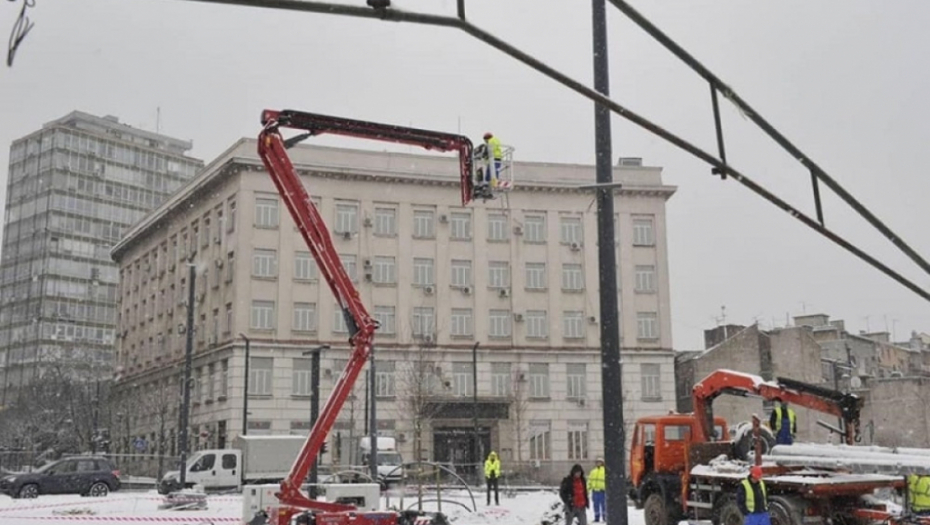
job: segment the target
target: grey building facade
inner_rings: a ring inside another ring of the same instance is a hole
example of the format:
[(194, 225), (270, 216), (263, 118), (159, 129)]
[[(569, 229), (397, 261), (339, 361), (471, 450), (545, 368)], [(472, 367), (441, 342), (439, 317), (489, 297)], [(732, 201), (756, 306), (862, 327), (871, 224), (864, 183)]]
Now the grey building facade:
[(202, 161), (186, 156), (193, 143), (130, 127), (112, 116), (100, 117), (75, 111), (11, 143), (2, 247), (0, 262), (0, 377), (2, 392), (1, 404), (6, 405), (18, 386), (28, 384), (53, 366), (85, 378), (102, 377), (112, 370), (116, 324), (116, 292), (119, 275), (109, 251), (129, 228), (186, 182), (203, 166)]

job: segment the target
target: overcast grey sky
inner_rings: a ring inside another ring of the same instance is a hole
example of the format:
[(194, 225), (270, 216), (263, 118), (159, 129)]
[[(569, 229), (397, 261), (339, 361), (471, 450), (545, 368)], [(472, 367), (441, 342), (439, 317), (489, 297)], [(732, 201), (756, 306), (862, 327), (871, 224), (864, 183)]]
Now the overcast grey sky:
[[(501, 53), (455, 30), (309, 14), (205, 4), (181, 0), (85, 0), (81, 2), (38, 0), (28, 14), (36, 26), (23, 42), (12, 69), (0, 69), (0, 165), (7, 166), (9, 142), (74, 109), (117, 116), (130, 125), (155, 130), (157, 108), (161, 107), (161, 132), (195, 141), (193, 155), (209, 161), (242, 136), (256, 136), (262, 108), (289, 108), (451, 131), (477, 136), (489, 129), (516, 147), (519, 160), (594, 163), (592, 103)], [(926, 66), (930, 3), (919, 1), (840, 0), (747, 2), (740, 0), (633, 0), (633, 5), (706, 64), (924, 255), (929, 257), (926, 145), (930, 143), (930, 72)], [(613, 156), (642, 156), (647, 164), (663, 166), (665, 181), (680, 188), (668, 204), (673, 333), (676, 350), (700, 348), (703, 329), (713, 326), (725, 304), (728, 322), (784, 325), (787, 315), (821, 312), (846, 320), (851, 331), (893, 329), (901, 340), (913, 330), (930, 331), (928, 303), (734, 183), (712, 177), (707, 166), (614, 116)], [(612, 98), (715, 151), (708, 87), (608, 4)], [(591, 84), (590, 2), (577, 0), (467, 0), (470, 20), (587, 84)], [(732, 164), (813, 214), (808, 174), (724, 102), (728, 151)], [(833, 197), (825, 197), (827, 224), (881, 257), (928, 289), (930, 278)], [(395, 7), (453, 14), (456, 0), (394, 0)], [(9, 32), (22, 2), (0, 2), (0, 31)], [(381, 148), (380, 143), (324, 141), (358, 147)], [(365, 0), (340, 0), (362, 6)]]

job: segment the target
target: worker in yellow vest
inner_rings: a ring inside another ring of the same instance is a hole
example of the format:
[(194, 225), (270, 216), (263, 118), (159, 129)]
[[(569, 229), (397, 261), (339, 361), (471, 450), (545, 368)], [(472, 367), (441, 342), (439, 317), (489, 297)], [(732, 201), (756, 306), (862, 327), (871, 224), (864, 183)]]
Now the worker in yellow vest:
[(596, 465), (590, 472), (587, 481), (587, 488), (591, 493), (594, 510), (594, 523), (606, 521), (606, 511), (605, 507), (606, 501), (606, 475), (604, 462), (603, 458), (599, 457), (596, 460)]
[(794, 410), (789, 407), (787, 402), (783, 401), (779, 398), (775, 398), (776, 405), (773, 410), (770, 417), (769, 425), (776, 438), (776, 444), (783, 445), (792, 445), (797, 432), (797, 419)]
[(500, 140), (490, 132), (486, 132), (483, 138), (486, 145), (487, 151), (493, 160), (494, 168), (494, 175), (492, 179), (490, 168), (485, 174), (485, 182), (491, 185), (491, 187), (496, 187), (499, 182), (502, 165), (503, 149)]
[(491, 492), (493, 487), (495, 504), (499, 506), (499, 479), (501, 475), (501, 464), (496, 452), (491, 451), (486, 460), (484, 466), (484, 471), (487, 487), (487, 505), (490, 505), (491, 501)]
[(770, 515), (767, 509), (767, 496), (765, 484), (762, 478), (762, 468), (758, 465), (754, 465), (750, 470), (748, 477), (743, 479), (737, 490), (737, 503), (744, 516), (744, 525), (771, 525), (771, 520)]
[(930, 515), (930, 475), (920, 475), (912, 474), (907, 476), (908, 493), (907, 493), (910, 509), (914, 514), (925, 515)]

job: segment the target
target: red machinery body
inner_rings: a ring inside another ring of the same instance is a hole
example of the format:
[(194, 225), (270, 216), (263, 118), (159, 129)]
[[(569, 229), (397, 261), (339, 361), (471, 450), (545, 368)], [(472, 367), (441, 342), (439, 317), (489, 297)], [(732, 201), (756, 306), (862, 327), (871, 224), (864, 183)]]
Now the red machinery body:
[[(287, 110), (281, 111), (266, 110), (262, 114), (263, 129), (258, 138), (258, 153), (319, 267), (320, 272), (332, 291), (345, 318), (353, 349), (345, 369), (337, 381), (288, 476), (281, 484), (281, 491), (277, 495), (282, 505), (269, 519), (275, 525), (285, 525), (296, 514), (304, 510), (320, 511), (314, 517), (317, 522), (338, 525), (357, 523), (361, 525), (393, 525), (401, 521), (431, 521), (410, 513), (375, 512), (369, 513), (354, 512), (353, 506), (311, 500), (300, 491), (300, 487), (317, 457), (337, 416), (370, 355), (372, 341), (377, 325), (361, 301), (357, 290), (346, 273), (332, 242), (330, 233), (289, 158), (286, 150), (293, 144), (313, 135), (332, 134), (385, 141), (418, 146), (431, 150), (459, 152), (463, 206), (472, 200), (474, 188), (472, 178), (473, 146), (467, 137), (456, 135)], [(294, 139), (283, 139), (280, 128), (290, 128), (305, 132)]]

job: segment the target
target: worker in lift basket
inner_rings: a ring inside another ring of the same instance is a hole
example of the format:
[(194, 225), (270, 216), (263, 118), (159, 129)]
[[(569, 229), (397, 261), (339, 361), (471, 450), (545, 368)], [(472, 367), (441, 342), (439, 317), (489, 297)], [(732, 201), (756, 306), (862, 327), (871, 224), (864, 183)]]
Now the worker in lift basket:
[(930, 515), (930, 475), (923, 475), (911, 474), (907, 476), (908, 500), (911, 512), (918, 515)]
[(743, 479), (737, 491), (737, 503), (744, 517), (744, 525), (771, 525), (770, 515), (767, 508), (767, 496), (765, 484), (762, 478), (762, 468), (758, 464), (751, 467), (748, 477)]
[(483, 137), (488, 152), (493, 157), (494, 171), (493, 179), (489, 168), (485, 174), (485, 182), (493, 187), (498, 187), (500, 177), (500, 173), (502, 166), (502, 145), (499, 139), (490, 132), (486, 132)]
[(789, 408), (788, 403), (779, 398), (775, 398), (776, 405), (770, 416), (769, 426), (775, 434), (776, 440), (776, 444), (783, 445), (791, 445), (796, 435), (797, 427), (796, 415), (793, 409)]

